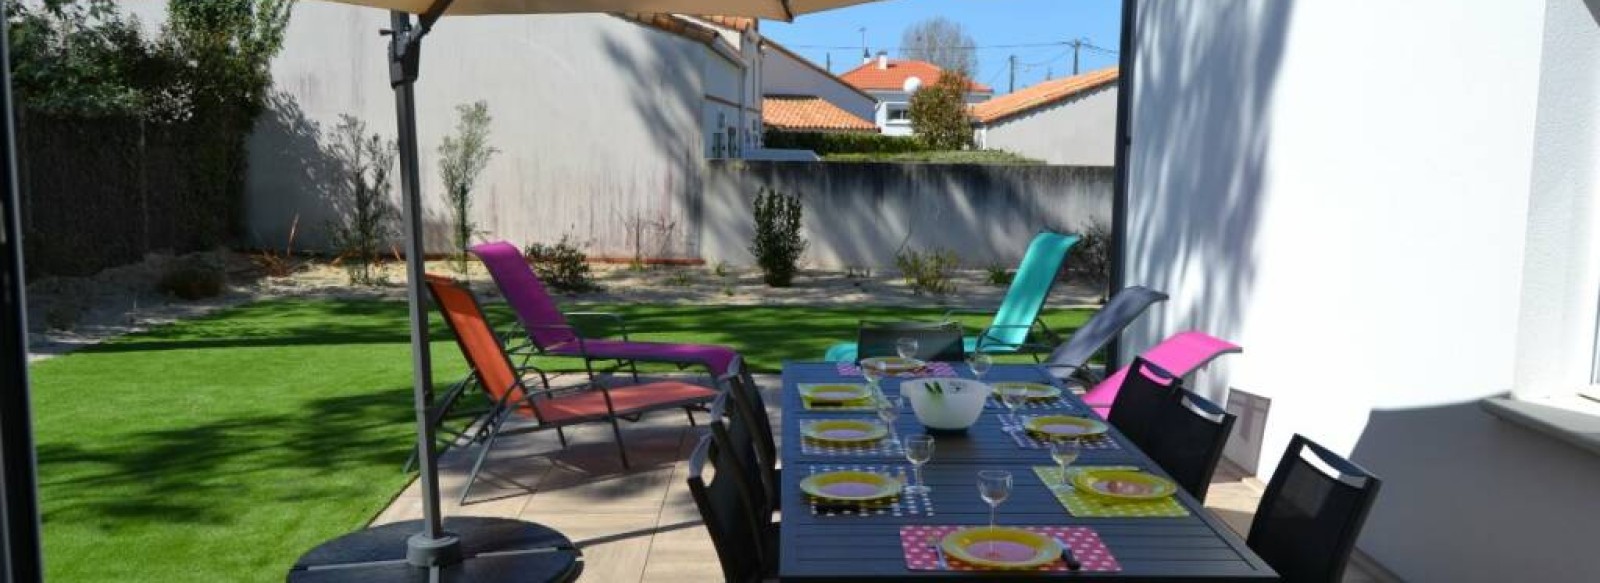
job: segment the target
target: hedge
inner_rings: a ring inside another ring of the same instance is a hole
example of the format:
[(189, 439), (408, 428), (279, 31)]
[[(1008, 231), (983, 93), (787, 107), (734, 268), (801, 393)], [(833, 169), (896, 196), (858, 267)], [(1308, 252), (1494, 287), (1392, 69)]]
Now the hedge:
[(927, 147), (919, 141), (911, 137), (893, 136), (878, 134), (856, 133), (791, 132), (768, 130), (764, 136), (764, 147), (775, 149), (793, 149), (810, 150), (820, 155), (843, 153), (898, 153), (928, 151)]

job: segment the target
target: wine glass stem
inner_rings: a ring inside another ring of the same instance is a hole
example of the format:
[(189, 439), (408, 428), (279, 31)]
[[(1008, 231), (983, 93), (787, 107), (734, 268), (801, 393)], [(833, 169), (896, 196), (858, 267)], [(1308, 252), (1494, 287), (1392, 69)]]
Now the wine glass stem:
[[(991, 508), (989, 525), (989, 529), (992, 533), (995, 527), (996, 518), (995, 517), (997, 505), (993, 503), (990, 503)], [(991, 538), (988, 544), (988, 555), (992, 557), (994, 555), (993, 550), (993, 539)]]
[(922, 474), (921, 470), (922, 466), (921, 462), (914, 465), (914, 475), (916, 484), (920, 490), (924, 486)]

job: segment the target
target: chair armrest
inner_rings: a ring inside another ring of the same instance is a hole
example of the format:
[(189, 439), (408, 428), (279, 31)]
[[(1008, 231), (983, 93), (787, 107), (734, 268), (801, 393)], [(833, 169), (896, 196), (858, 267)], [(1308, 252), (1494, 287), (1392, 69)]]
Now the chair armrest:
[(626, 321), (620, 314), (608, 312), (567, 312), (563, 315), (570, 319), (575, 318), (608, 319), (613, 322), (617, 326), (621, 333), (621, 337), (625, 341), (629, 340), (629, 332)]

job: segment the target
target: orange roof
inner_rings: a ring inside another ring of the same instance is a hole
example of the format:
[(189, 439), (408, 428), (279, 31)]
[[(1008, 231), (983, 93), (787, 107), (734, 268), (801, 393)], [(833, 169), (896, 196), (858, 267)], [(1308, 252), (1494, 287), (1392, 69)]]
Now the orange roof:
[(757, 26), (757, 20), (753, 18), (734, 16), (710, 15), (700, 15), (698, 18), (716, 25), (737, 31), (742, 32)]
[[(878, 69), (878, 62), (876, 58), (840, 76), (843, 80), (861, 89), (871, 91), (902, 91), (906, 80), (914, 76), (920, 79), (924, 85), (931, 85), (937, 81), (942, 73), (942, 69), (935, 65), (924, 61), (889, 59), (885, 69)], [(992, 89), (980, 83), (969, 81), (969, 91), (981, 93), (992, 93)]]
[(769, 128), (787, 131), (860, 132), (878, 132), (877, 127), (871, 122), (850, 113), (819, 97), (800, 95), (768, 95), (763, 98), (762, 112), (764, 125)]
[(1046, 81), (972, 106), (971, 111), (974, 118), (980, 123), (989, 123), (1063, 100), (1116, 82), (1119, 72), (1117, 67), (1108, 68), (1065, 78)]

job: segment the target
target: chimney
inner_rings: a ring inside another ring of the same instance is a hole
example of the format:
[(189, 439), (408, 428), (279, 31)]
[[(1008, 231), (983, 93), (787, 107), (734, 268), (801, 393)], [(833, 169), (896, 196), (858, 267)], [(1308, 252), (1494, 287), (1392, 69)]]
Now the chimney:
[(886, 51), (880, 51), (877, 56), (877, 69), (882, 70), (886, 70), (888, 67), (888, 60)]

